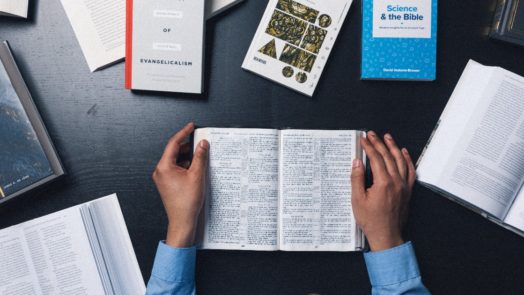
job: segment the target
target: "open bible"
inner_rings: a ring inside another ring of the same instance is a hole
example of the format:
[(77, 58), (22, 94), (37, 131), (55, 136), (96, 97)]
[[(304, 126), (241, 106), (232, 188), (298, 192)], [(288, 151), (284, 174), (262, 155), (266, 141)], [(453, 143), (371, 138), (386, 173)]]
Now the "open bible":
[(470, 61), (458, 83), (419, 161), (417, 170), (419, 182), (429, 187), (481, 214), (491, 220), (519, 234), (524, 235), (524, 78), (498, 67), (489, 67)]
[(278, 250), (293, 251), (354, 251), (361, 250), (364, 244), (364, 236), (355, 223), (351, 205), (351, 190), (350, 177), (353, 158), (364, 158), (359, 139), (365, 132), (357, 131), (288, 130), (259, 129), (204, 128), (195, 130), (194, 139), (195, 144), (206, 138), (210, 143), (210, 153), (206, 192), (206, 199), (200, 223), (199, 246), (204, 249), (252, 250), (269, 251)]
[(76, 206), (4, 229), (0, 230), (0, 294), (72, 294), (141, 295), (145, 293), (145, 286), (116, 195), (110, 196)]

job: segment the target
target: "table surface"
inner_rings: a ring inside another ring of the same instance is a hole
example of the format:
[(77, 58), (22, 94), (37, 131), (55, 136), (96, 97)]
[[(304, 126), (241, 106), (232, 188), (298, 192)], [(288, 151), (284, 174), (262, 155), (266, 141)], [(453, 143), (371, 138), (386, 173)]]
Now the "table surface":
[[(234, 126), (278, 128), (287, 127), (311, 129), (372, 129), (382, 132), (390, 131), (417, 158), (426, 143), (469, 58), (485, 64), (500, 66), (524, 75), (524, 49), (489, 40), (485, 33), (492, 16), (493, 0), (440, 1), (438, 36), (438, 73), (436, 82), (360, 82), (360, 56), (361, 2), (354, 2), (313, 98), (309, 98), (242, 70), (240, 66), (268, 1), (250, 0), (207, 22), (205, 95), (131, 93), (124, 89), (124, 63), (91, 74), (59, 0), (32, 1), (29, 20), (0, 17), (0, 38), (10, 41), (18, 63), (69, 175), (55, 183), (0, 206), (0, 229), (115, 192), (119, 198), (144, 279), (149, 278), (158, 241), (165, 237), (166, 219), (161, 202), (150, 176), (170, 135), (190, 120), (201, 126), (228, 127)], [(436, 294), (524, 294), (524, 239), (468, 210), (416, 184), (405, 239), (413, 241), (426, 286)], [(361, 253), (311, 253), (219, 251), (199, 251), (197, 262), (197, 289), (199, 294), (370, 294), (370, 285)]]

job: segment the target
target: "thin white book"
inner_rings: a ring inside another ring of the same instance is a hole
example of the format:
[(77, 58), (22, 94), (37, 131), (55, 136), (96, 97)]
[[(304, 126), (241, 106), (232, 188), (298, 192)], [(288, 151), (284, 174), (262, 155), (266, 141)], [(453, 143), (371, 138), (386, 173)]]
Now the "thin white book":
[(7, 228), (0, 230), (0, 294), (90, 294), (123, 295), (144, 295), (145, 286), (116, 195), (111, 195)]
[(313, 95), (333, 47), (352, 3), (352, 0), (270, 0), (242, 65), (242, 68), (309, 96)]
[(198, 236), (199, 246), (204, 249), (246, 250), (265, 251), (358, 251), (364, 247), (364, 237), (355, 222), (351, 205), (351, 191), (350, 182), (352, 162), (355, 158), (366, 158), (358, 140), (365, 132), (346, 130), (300, 130), (204, 128), (195, 130), (194, 139), (195, 144), (206, 138), (210, 143), (210, 148), (206, 195)]
[(467, 207), (502, 226), (524, 236), (524, 77), (518, 75), (498, 67), (484, 66), (470, 59), (419, 161), (417, 169), (418, 179), (422, 184)]
[[(122, 61), (125, 57), (126, 11), (126, 0), (61, 0), (62, 5), (72, 26), (88, 65), (91, 72), (102, 69), (115, 63)], [(208, 18), (212, 17), (230, 7), (244, 0), (206, 0), (208, 9), (207, 16)], [(17, 2), (19, 0), (0, 0), (1, 1)]]
[(29, 0), (0, 0), (0, 16), (12, 16), (16, 17), (27, 18), (28, 12), (28, 8)]

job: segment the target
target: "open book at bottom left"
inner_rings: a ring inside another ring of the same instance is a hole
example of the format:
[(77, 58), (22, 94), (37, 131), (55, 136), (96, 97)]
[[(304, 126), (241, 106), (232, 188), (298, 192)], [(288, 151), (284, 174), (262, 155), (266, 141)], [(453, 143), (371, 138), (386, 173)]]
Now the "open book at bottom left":
[(4, 229), (0, 230), (0, 294), (144, 294), (145, 286), (136, 258), (116, 195), (102, 198)]

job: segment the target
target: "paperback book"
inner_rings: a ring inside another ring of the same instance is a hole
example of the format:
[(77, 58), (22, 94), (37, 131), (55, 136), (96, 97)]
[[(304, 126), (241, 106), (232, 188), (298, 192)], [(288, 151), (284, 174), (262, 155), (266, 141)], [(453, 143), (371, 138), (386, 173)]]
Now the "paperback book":
[(437, 20), (437, 0), (396, 0), (392, 1), (374, 0), (363, 0), (362, 46), (361, 79), (384, 80), (408, 80), (431, 81), (436, 79)]
[(343, 24), (353, 0), (324, 1), (320, 0), (270, 0), (243, 63), (242, 68), (269, 79), (309, 96), (313, 95), (334, 44)]
[(418, 180), (424, 185), (463, 205), (502, 226), (524, 236), (524, 77), (518, 75), (498, 67), (485, 66), (473, 61), (469, 61), (427, 145), (420, 158), (417, 169)]
[(203, 77), (205, 34), (204, 18), (205, 12), (205, 0), (188, 1), (178, 1), (158, 0), (154, 1), (146, 0), (127, 0), (126, 63), (126, 78), (125, 83), (127, 89), (201, 94), (203, 89)]
[(29, 0), (0, 0), (0, 16), (9, 16), (14, 17), (27, 18), (28, 12)]
[(65, 173), (60, 161), (25, 83), (18, 69), (8, 43), (5, 41), (0, 44), (0, 149), (0, 204), (34, 188), (54, 180)]

